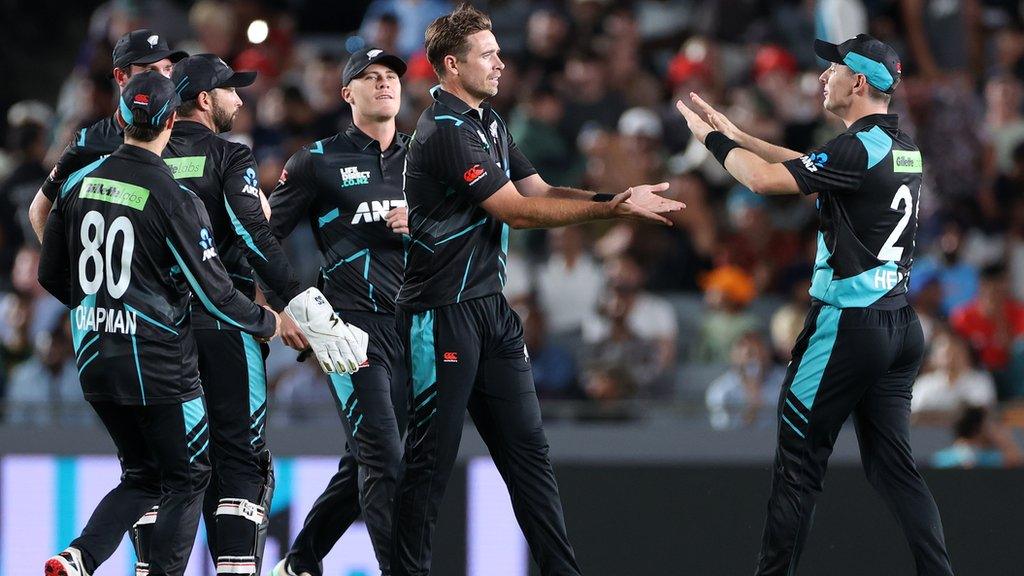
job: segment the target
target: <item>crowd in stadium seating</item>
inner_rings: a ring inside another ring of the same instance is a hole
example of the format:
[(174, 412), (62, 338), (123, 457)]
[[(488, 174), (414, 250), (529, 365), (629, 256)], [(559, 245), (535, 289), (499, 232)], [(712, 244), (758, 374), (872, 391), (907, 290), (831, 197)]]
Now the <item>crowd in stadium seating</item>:
[[(523, 318), (538, 391), (544, 399), (572, 400), (615, 413), (624, 400), (647, 399), (705, 404), (714, 427), (769, 426), (791, 346), (802, 327), (816, 242), (814, 198), (759, 196), (736, 184), (690, 135), (671, 103), (695, 90), (746, 131), (796, 150), (808, 150), (844, 128), (824, 112), (811, 38), (843, 39), (866, 29), (902, 53), (904, 75), (892, 107), (922, 149), (926, 167), (912, 285), (913, 298), (931, 348), (915, 394), (914, 410), (921, 423), (956, 424), (980, 451), (993, 449), (1003, 463), (1021, 462), (1013, 445), (1000, 441), (1003, 422), (1024, 422), (1024, 24), (1018, 3), (994, 0), (927, 3), (914, 0), (728, 1), (593, 0), (493, 1), (488, 6), (506, 65), (494, 104), (524, 152), (549, 182), (615, 193), (637, 183), (671, 182), (670, 195), (688, 206), (672, 216), (673, 228), (619, 222), (514, 234), (507, 295)], [(27, 204), (73, 130), (111, 113), (113, 93), (108, 77), (111, 41), (132, 27), (153, 26), (189, 52), (216, 52), (237, 68), (260, 72), (229, 138), (251, 145), (260, 164), (261, 187), (270, 193), (287, 158), (302, 145), (341, 130), (350, 116), (339, 97), (339, 68), (350, 50), (367, 43), (393, 50), (408, 59), (399, 129), (411, 131), (436, 79), (419, 46), (426, 23), (452, 7), (445, 0), (373, 0), (358, 31), (308, 35), (290, 14), (253, 4), (199, 0), (185, 12), (156, 1), (152, 10), (113, 3), (94, 14), (88, 38), (56, 101), (19, 103), (7, 110), (7, 140), (0, 168), (0, 287), (6, 293), (0, 312), (0, 387), (10, 403), (45, 403), (44, 410), (8, 410), (7, 421), (44, 421), (79, 400), (74, 359), (60, 307), (33, 280), (38, 248), (26, 222)], [(290, 353), (277, 347), (270, 360), (277, 411), (322, 400), (322, 383), (315, 366), (297, 364)], [(310, 235), (288, 240), (286, 248), (311, 280), (318, 264)], [(246, 41), (246, 25), (257, 16), (270, 22), (270, 36), (258, 45)]]

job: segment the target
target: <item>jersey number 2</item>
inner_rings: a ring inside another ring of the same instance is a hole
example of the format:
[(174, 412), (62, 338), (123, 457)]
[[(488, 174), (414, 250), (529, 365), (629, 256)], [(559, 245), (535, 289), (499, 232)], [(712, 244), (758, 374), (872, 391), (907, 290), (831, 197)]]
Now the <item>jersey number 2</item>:
[(904, 252), (904, 248), (896, 245), (910, 221), (911, 216), (913, 212), (913, 198), (910, 189), (907, 185), (901, 185), (893, 199), (890, 207), (894, 210), (903, 210), (903, 215), (877, 255), (879, 260), (886, 261), (900, 261)]
[[(120, 216), (114, 219), (104, 237), (105, 221), (104, 217), (99, 211), (90, 211), (83, 217), (80, 235), (83, 247), (78, 264), (80, 285), (87, 296), (98, 292), (105, 278), (109, 295), (114, 299), (120, 299), (126, 291), (131, 281), (131, 264), (134, 247), (134, 230), (131, 220), (125, 216)], [(112, 253), (118, 234), (123, 236), (119, 258), (120, 272), (115, 280), (112, 262)], [(89, 274), (89, 262), (92, 262), (93, 275)], [(105, 251), (101, 254), (100, 249), (105, 243)]]

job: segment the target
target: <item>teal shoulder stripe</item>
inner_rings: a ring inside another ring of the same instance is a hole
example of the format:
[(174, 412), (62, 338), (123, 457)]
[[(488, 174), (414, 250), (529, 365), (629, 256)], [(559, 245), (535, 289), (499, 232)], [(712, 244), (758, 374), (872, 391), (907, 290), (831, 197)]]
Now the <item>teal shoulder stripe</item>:
[(101, 165), (109, 156), (105, 156), (96, 160), (70, 175), (61, 188), (61, 197), (65, 195), (84, 179), (84, 177)]
[(232, 209), (227, 198), (225, 196), (224, 203), (230, 220), (236, 232), (244, 241), (251, 250), (265, 261), (268, 261), (267, 257), (262, 253), (256, 245), (251, 235), (241, 223)]
[(244, 329), (242, 325), (229, 317), (219, 310), (208, 297), (195, 277), (190, 270), (178, 251), (174, 246), (170, 239), (165, 239), (166, 243), (174, 256), (194, 293), (198, 296), (204, 307), (218, 318), (240, 329)]
[(892, 139), (879, 126), (874, 126), (871, 130), (859, 132), (856, 135), (864, 145), (868, 155), (867, 169), (871, 169), (889, 154), (893, 143)]
[(316, 141), (309, 147), (309, 152), (313, 154), (324, 154), (323, 141)]
[(253, 415), (266, 403), (267, 386), (262, 353), (260, 345), (253, 336), (244, 332), (240, 334), (244, 345), (247, 366), (249, 397), (249, 414)]
[(411, 367), (414, 398), (419, 396), (423, 391), (436, 382), (436, 360), (434, 336), (434, 310), (429, 310), (422, 313), (414, 315), (412, 319), (410, 334), (411, 354)]
[(808, 410), (812, 408), (826, 367), (829, 361), (836, 339), (842, 310), (830, 305), (823, 305), (820, 310), (816, 321), (815, 330), (811, 337), (792, 382), (790, 390), (793, 394)]
[(464, 120), (458, 118), (450, 115), (441, 115), (433, 117), (435, 121), (440, 120), (448, 120), (453, 121), (456, 127), (461, 126), (464, 122)]
[(79, 130), (77, 143), (75, 144), (79, 147), (84, 147), (86, 143), (86, 139), (87, 129), (83, 128)]

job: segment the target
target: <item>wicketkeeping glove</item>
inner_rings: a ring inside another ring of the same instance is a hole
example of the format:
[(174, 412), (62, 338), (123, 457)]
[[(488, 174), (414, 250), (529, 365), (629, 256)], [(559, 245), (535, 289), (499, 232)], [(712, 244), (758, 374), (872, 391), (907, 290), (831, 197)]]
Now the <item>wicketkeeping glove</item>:
[(357, 327), (343, 322), (333, 310), (322, 293), (316, 287), (311, 287), (298, 295), (289, 302), (285, 310), (304, 334), (325, 373), (353, 374), (367, 361), (368, 335)]

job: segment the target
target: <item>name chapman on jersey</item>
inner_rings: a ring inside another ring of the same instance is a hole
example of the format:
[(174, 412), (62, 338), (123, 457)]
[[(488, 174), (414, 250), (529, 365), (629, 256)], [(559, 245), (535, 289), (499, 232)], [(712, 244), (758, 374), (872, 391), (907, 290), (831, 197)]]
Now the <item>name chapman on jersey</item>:
[(137, 313), (122, 309), (85, 306), (79, 306), (73, 310), (73, 318), (77, 330), (82, 332), (89, 331), (130, 335), (135, 335), (137, 328)]

